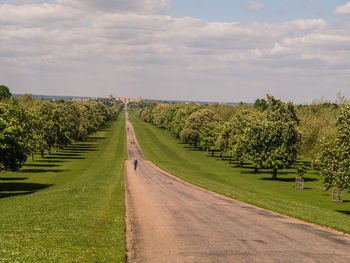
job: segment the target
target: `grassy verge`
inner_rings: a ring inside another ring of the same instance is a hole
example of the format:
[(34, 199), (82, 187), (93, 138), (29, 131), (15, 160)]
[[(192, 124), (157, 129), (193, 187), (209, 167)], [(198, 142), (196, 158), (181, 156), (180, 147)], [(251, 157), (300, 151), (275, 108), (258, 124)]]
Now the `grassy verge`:
[(67, 148), (42, 159), (38, 157), (35, 162), (28, 162), (19, 172), (7, 172), (0, 175), (0, 262), (125, 262), (125, 242), (124, 238), (125, 222), (124, 181), (124, 161), (127, 157), (126, 152), (125, 123), (123, 113), (118, 120), (109, 124), (93, 135), (85, 142), (77, 143)]
[(344, 203), (335, 203), (331, 201), (331, 191), (324, 192), (322, 183), (317, 172), (309, 172), (305, 177), (305, 190), (296, 190), (294, 186), (296, 171), (292, 169), (280, 170), (277, 181), (271, 180), (271, 170), (261, 170), (258, 174), (254, 173), (253, 168), (246, 164), (244, 168), (239, 168), (237, 164), (230, 164), (215, 157), (211, 157), (171, 137), (170, 133), (163, 129), (158, 128), (131, 115), (132, 121), (138, 141), (146, 158), (150, 160), (163, 169), (189, 182), (212, 191), (268, 209), (294, 217), (318, 224), (331, 227), (344, 232), (350, 233), (350, 193), (343, 192)]

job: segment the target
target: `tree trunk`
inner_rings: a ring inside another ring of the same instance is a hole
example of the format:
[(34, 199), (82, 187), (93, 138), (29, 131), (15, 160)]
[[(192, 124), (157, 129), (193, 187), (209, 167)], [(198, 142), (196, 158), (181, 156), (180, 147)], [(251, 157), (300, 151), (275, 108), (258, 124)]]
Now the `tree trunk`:
[(197, 143), (194, 143), (194, 148), (198, 147), (197, 146)]
[(254, 167), (254, 173), (258, 173), (258, 167)]
[(34, 152), (33, 154), (32, 152), (31, 157), (32, 162), (34, 162)]
[(240, 162), (240, 168), (243, 168), (244, 163), (242, 159)]
[(232, 153), (231, 155), (230, 153), (229, 160), (229, 164), (231, 164)]
[(220, 160), (222, 160), (222, 151), (220, 151)]
[(44, 158), (44, 152), (45, 151), (41, 150), (41, 158)]
[(51, 146), (48, 150), (48, 155), (51, 155)]
[(273, 175), (272, 179), (275, 180), (277, 179), (277, 170), (275, 167), (273, 170)]
[(313, 172), (314, 168), (315, 158), (316, 157), (312, 156), (311, 167), (310, 168)]
[(212, 157), (214, 157), (214, 149), (212, 152)]

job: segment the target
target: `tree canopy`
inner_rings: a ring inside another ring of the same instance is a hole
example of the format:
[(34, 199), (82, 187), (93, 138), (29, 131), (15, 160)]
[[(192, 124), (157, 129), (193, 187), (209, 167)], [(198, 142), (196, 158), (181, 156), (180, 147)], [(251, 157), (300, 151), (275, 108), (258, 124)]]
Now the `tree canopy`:
[(9, 99), (12, 95), (8, 87), (4, 85), (0, 85), (0, 101), (4, 100)]

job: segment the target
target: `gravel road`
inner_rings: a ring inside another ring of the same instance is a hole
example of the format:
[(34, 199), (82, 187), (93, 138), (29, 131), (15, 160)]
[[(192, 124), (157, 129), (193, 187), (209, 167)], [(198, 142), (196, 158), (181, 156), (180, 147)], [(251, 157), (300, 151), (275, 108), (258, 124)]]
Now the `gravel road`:
[[(183, 181), (163, 171), (144, 158), (140, 149), (136, 143), (132, 144), (135, 139), (133, 129), (129, 121), (127, 121), (128, 149), (129, 158), (125, 167), (127, 219), (127, 228), (126, 233), (128, 262), (182, 262), (318, 262), (350, 262), (350, 236), (330, 230), (272, 212), (204, 190)], [(134, 158), (138, 160), (138, 167), (134, 171), (133, 162)]]

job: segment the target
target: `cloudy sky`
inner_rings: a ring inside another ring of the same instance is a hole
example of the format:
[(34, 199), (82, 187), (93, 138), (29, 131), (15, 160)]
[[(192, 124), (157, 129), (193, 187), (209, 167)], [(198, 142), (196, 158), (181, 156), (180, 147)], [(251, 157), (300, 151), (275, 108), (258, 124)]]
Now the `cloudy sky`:
[(334, 100), (337, 92), (350, 98), (350, 1), (334, 0), (133, 0), (0, 0), (0, 83), (8, 86), (13, 93), (23, 93), (84, 96), (104, 96), (108, 95), (162, 99), (218, 101), (241, 101), (252, 102), (268, 93), (284, 100), (291, 100), (297, 103), (308, 102), (321, 97)]

